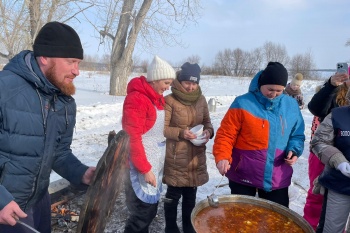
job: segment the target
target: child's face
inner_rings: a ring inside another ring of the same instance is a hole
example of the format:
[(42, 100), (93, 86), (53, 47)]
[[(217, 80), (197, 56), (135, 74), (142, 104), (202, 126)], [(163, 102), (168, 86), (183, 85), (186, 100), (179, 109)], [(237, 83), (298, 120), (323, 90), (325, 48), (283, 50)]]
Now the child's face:
[(292, 90), (296, 91), (296, 90), (300, 89), (300, 85), (295, 84), (291, 84), (290, 86)]

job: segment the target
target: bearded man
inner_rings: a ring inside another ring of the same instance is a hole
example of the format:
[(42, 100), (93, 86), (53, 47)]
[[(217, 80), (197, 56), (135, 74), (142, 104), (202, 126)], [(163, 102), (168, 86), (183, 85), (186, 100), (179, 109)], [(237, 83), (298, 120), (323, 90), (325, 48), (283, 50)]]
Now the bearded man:
[(71, 97), (75, 92), (73, 81), (79, 74), (79, 65), (83, 58), (83, 50), (79, 36), (74, 29), (65, 24), (57, 22), (49, 22), (42, 27), (34, 42), (33, 51), (25, 50), (13, 57), (0, 73), (0, 232), (14, 233), (25, 233), (34, 231), (16, 222), (20, 220), (40, 232), (51, 232), (51, 226), (50, 197), (48, 193), (48, 188), (50, 181), (50, 174), (52, 170), (74, 184), (90, 184), (96, 167), (89, 167), (83, 164), (75, 157), (70, 148), (76, 121), (76, 101)]

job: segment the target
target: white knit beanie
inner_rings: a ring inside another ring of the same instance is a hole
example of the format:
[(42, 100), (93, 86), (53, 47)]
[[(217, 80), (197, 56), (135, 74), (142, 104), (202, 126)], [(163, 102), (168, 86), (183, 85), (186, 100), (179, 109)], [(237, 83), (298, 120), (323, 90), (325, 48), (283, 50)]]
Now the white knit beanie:
[(293, 79), (292, 78), (291, 84), (292, 84), (296, 85), (301, 86), (303, 78), (303, 75), (301, 73), (297, 73), (297, 75), (296, 73)]
[(155, 56), (153, 60), (147, 69), (147, 80), (148, 82), (165, 79), (174, 79), (176, 78), (175, 71), (171, 65), (157, 56)]

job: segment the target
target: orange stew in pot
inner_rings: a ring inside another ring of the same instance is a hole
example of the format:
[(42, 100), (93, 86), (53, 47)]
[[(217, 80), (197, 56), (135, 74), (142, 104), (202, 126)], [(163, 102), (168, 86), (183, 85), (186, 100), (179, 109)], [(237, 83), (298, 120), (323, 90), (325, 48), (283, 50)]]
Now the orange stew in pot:
[(194, 220), (194, 227), (197, 233), (271, 233), (275, 232), (304, 233), (303, 229), (291, 219), (281, 214), (269, 209), (262, 207), (246, 203), (226, 203), (224, 204), (220, 204), (218, 208), (206, 207), (198, 213)]

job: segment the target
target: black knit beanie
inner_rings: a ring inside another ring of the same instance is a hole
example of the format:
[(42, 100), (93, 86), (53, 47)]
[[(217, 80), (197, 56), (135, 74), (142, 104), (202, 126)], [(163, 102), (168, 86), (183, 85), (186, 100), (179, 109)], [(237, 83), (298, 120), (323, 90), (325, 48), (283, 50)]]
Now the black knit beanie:
[(49, 22), (42, 27), (37, 36), (34, 42), (33, 48), (35, 57), (40, 56), (52, 57), (67, 58), (72, 58), (83, 59), (83, 50), (81, 42), (79, 37), (75, 30), (71, 27), (65, 24), (58, 22)]
[(197, 63), (193, 64), (186, 62), (181, 66), (181, 70), (179, 75), (178, 78), (179, 81), (191, 81), (196, 83), (199, 84), (200, 78), (200, 74), (201, 70), (198, 64)]
[(267, 66), (263, 72), (261, 74), (258, 83), (260, 88), (263, 85), (280, 85), (285, 87), (287, 85), (288, 77), (288, 73), (286, 69), (281, 63), (277, 62), (269, 62)]

